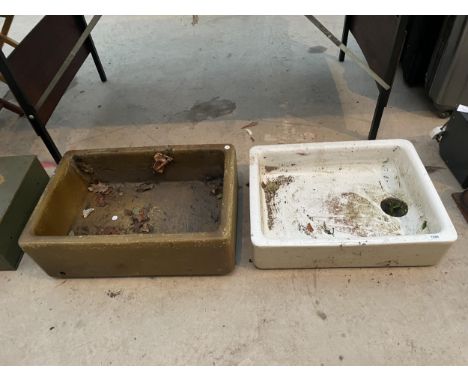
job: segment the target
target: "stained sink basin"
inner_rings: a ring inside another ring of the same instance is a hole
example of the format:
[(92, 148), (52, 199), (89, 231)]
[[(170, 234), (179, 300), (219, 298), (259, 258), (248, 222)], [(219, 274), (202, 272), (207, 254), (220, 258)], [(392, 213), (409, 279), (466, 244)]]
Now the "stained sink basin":
[(376, 267), (381, 266), (425, 266), (437, 263), (457, 237), (455, 229), (413, 145), (405, 140), (364, 141), (256, 146), (250, 150), (250, 201), (251, 237), (254, 248), (254, 264), (260, 268)]
[(235, 151), (233, 145), (209, 145), (130, 148), (71, 151), (65, 154), (30, 219), (20, 239), (20, 245), (50, 276), (63, 278), (76, 277), (152, 276), (167, 275), (214, 275), (229, 273), (235, 265), (235, 237), (237, 202), (237, 179)]

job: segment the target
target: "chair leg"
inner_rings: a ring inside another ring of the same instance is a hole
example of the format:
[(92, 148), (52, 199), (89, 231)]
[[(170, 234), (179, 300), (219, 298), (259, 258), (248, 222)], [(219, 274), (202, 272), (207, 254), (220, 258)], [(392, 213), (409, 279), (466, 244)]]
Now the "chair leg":
[(368, 137), (369, 140), (375, 140), (379, 129), (384, 110), (388, 102), (390, 92), (381, 90), (378, 97), (372, 121), (371, 126)]
[[(90, 34), (86, 41), (86, 45), (88, 48), (91, 54), (99, 74), (100, 78), (102, 82), (106, 82), (107, 81), (107, 77), (98, 54), (93, 40)], [(83, 32), (85, 30), (87, 25), (85, 17), (82, 15), (78, 16), (76, 16), (78, 20), (82, 27)]]
[(37, 135), (41, 138), (48, 150), (51, 155), (57, 164), (59, 163), (62, 158), (62, 156), (59, 150), (44, 125), (36, 119), (29, 119), (29, 120), (35, 131)]
[(88, 43), (90, 47), (91, 54), (92, 56), (102, 82), (106, 82), (107, 81), (107, 77), (101, 62), (93, 41), (90, 35), (88, 38)]
[[(343, 30), (341, 42), (345, 45), (347, 45), (349, 31), (350, 29), (350, 18), (351, 16), (346, 15), (345, 17)], [(345, 56), (345, 52), (341, 50), (340, 49), (339, 57), (339, 61), (342, 62), (344, 61)]]

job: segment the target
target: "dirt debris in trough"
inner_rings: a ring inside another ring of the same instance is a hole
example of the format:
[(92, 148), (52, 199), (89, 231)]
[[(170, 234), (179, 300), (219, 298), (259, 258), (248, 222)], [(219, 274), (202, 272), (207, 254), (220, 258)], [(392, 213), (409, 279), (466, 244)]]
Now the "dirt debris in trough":
[(219, 225), (223, 181), (221, 177), (209, 181), (203, 180), (175, 181), (166, 182), (164, 181), (152, 183), (152, 187), (141, 187), (141, 183), (128, 182), (120, 183), (111, 183), (112, 192), (103, 196), (106, 204), (101, 206), (97, 202), (97, 195), (92, 192), (88, 192), (83, 209), (95, 208), (93, 212), (84, 219), (81, 210), (73, 225), (69, 235), (112, 235), (131, 234), (203, 232), (215, 231)]
[(95, 211), (95, 209), (93, 208), (87, 208), (89, 209), (84, 209), (82, 213), (83, 214), (83, 218), (86, 219), (91, 213)]
[(210, 193), (218, 199), (222, 199), (223, 193), (223, 179), (221, 176), (217, 176), (213, 177), (214, 176), (209, 176), (205, 178), (205, 183), (210, 189)]
[[(105, 183), (100, 182), (91, 183), (87, 190), (95, 194), (95, 203), (97, 207), (104, 207), (107, 205), (106, 196), (114, 192), (114, 190), (112, 187)], [(85, 210), (84, 209), (83, 214), (85, 214)]]
[(104, 195), (100, 194), (99, 194), (95, 196), (96, 204), (99, 207), (105, 207), (107, 204), (106, 200)]
[(144, 192), (150, 190), (154, 188), (154, 183), (141, 183), (137, 185), (135, 190), (138, 192)]
[(170, 156), (159, 152), (154, 155), (154, 159), (153, 168), (154, 172), (161, 174), (164, 173), (166, 166), (170, 164), (173, 160), (174, 159)]
[(151, 205), (148, 204), (147, 206), (140, 208), (134, 208), (133, 210), (127, 209), (124, 210), (124, 214), (130, 217), (132, 221), (132, 226), (133, 232), (138, 233), (149, 233), (153, 231), (153, 226), (149, 222), (150, 218), (149, 213), (151, 209)]
[(113, 189), (107, 184), (101, 182), (97, 182), (92, 184), (88, 187), (88, 191), (98, 194), (105, 195), (107, 195), (113, 192)]
[(207, 232), (216, 230), (219, 226), (220, 210), (223, 194), (223, 176), (210, 176), (200, 179), (173, 181), (166, 181), (158, 177), (173, 160), (171, 156), (161, 153), (156, 153), (151, 167), (155, 174), (154, 178), (143, 182), (105, 182), (97, 180), (98, 176), (92, 168), (82, 160), (77, 162), (78, 169), (92, 176), (92, 180), (88, 187), (88, 191), (82, 208), (68, 234), (72, 236), (95, 235), (108, 235), (166, 233)]
[(74, 159), (74, 163), (78, 169), (80, 171), (86, 174), (90, 175), (94, 174), (94, 169), (81, 158), (79, 157), (75, 157)]

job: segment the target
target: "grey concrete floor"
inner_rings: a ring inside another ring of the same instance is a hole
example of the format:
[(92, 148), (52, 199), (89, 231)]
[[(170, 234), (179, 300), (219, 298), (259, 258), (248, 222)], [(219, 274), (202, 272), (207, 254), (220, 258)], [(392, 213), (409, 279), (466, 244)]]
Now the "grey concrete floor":
[[(90, 58), (86, 61), (47, 125), (62, 152), (70, 149), (191, 143), (232, 143), (236, 147), (239, 167), (241, 236), (236, 269), (228, 276), (59, 280), (50, 278), (25, 254), (17, 272), (0, 272), (0, 364), (224, 364), (382, 365), (387, 364), (466, 364), (468, 360), (468, 289), (467, 226), (449, 194), (461, 189), (439, 156), (437, 144), (429, 138), (429, 130), (443, 122), (432, 113), (421, 89), (406, 88), (399, 72), (378, 138), (404, 138), (412, 141), (426, 165), (443, 167), (430, 175), (460, 236), (439, 265), (425, 268), (343, 269), (259, 271), (249, 260), (253, 252), (249, 237), (248, 150), (253, 144), (263, 144), (366, 139), (377, 95), (373, 81), (352, 61), (337, 62), (338, 50), (303, 17), (202, 17), (194, 27), (190, 17), (104, 17), (95, 29), (94, 38), (110, 81), (102, 84)], [(48, 166), (51, 158), (24, 118), (19, 119), (4, 109), (0, 113), (0, 155), (35, 154)], [(216, 118), (201, 120), (189, 110), (198, 102), (209, 101), (216, 97), (236, 103), (234, 111)], [(40, 17), (17, 17), (10, 36), (21, 39)], [(343, 17), (319, 17), (337, 36), (341, 34)], [(241, 127), (255, 120), (259, 125), (252, 127), (255, 143)], [(356, 42), (350, 41), (350, 47), (357, 51)], [(109, 291), (120, 292), (110, 298)]]

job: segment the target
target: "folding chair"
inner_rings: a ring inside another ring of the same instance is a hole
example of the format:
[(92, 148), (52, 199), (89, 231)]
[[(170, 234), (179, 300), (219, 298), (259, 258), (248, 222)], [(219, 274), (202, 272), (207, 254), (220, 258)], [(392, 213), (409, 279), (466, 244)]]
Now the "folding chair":
[[(14, 16), (0, 15), (0, 18), (4, 18), (3, 25), (0, 32), (0, 50), (3, 48), (4, 44), (7, 44), (14, 48), (19, 44), (16, 41), (8, 36), (8, 35)], [(0, 97), (0, 109), (4, 108), (16, 113), (22, 116), (24, 113), (20, 107)], [(0, 74), (0, 81), (4, 82), (4, 77)]]
[[(379, 93), (368, 137), (371, 140), (376, 139), (384, 109), (388, 102), (406, 35), (406, 29), (409, 16), (395, 16), (391, 15), (379, 16), (351, 16), (347, 15), (345, 19), (342, 37), (342, 44), (347, 45), (349, 31), (353, 34), (363, 53), (370, 68), (382, 78), (386, 83), (390, 85), (390, 89), (386, 90), (376, 82)], [(339, 57), (339, 61), (344, 61), (345, 56), (345, 52), (340, 51)]]
[(53, 158), (58, 164), (62, 155), (46, 129), (46, 124), (58, 103), (88, 55), (92, 55), (102, 82), (107, 81), (106, 76), (90, 33), (101, 16), (94, 16), (88, 25), (83, 15), (77, 16), (45, 16), (17, 46), (7, 58), (0, 49), (0, 72), (20, 106), (26, 115), (37, 135), (40, 136)]

